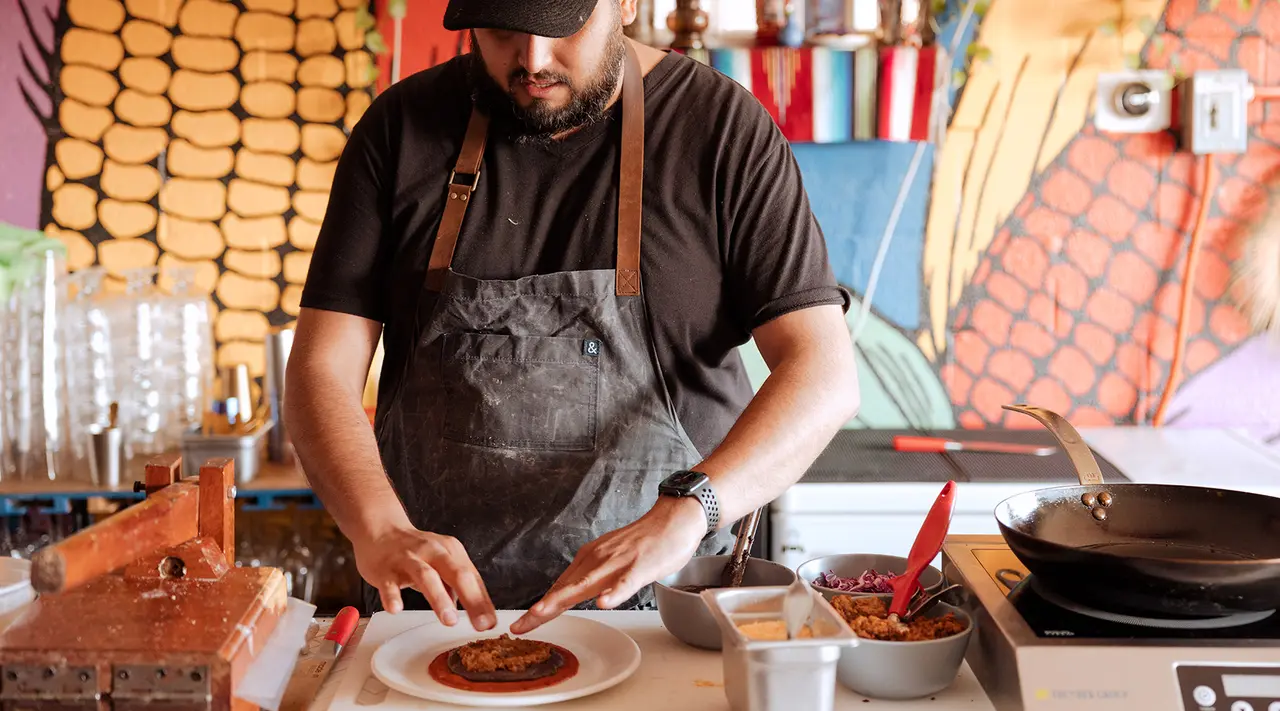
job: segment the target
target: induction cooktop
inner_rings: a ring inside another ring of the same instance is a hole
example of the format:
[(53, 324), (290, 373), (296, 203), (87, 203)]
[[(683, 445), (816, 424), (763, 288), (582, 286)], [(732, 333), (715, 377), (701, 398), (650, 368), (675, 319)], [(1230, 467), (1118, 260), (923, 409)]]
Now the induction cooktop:
[(1067, 600), (1040, 586), (999, 536), (949, 536), (943, 548), (944, 575), (965, 587), (964, 606), (978, 625), (966, 658), (997, 709), (1047, 711), (1136, 710), (1149, 711), (1280, 711), (1280, 613), (1267, 611), (1213, 618), (1154, 618), (1087, 607)]

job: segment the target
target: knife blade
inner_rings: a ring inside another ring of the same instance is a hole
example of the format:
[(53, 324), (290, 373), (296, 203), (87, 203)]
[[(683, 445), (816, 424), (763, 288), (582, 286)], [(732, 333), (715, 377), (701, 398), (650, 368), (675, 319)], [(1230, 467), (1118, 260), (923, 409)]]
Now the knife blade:
[(308, 652), (298, 663), (287, 687), (279, 707), (279, 711), (306, 711), (315, 699), (319, 690), (357, 626), (359, 619), (359, 614), (355, 607), (347, 606), (338, 613), (327, 633), (313, 652)]
[(898, 435), (893, 438), (893, 448), (900, 452), (935, 453), (962, 451), (1014, 454), (1023, 454), (1037, 456), (1046, 456), (1055, 452), (1057, 448), (1053, 446), (967, 440), (962, 441), (943, 438)]

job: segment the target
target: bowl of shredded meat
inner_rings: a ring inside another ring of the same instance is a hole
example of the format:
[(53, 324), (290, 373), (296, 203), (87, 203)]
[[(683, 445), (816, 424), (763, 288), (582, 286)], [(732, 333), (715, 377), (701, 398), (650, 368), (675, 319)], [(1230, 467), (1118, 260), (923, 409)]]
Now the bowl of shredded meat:
[(941, 602), (906, 623), (888, 614), (888, 599), (880, 596), (843, 594), (831, 599), (831, 604), (858, 638), (856, 646), (843, 648), (837, 666), (837, 680), (843, 686), (869, 698), (891, 700), (919, 698), (940, 692), (955, 681), (973, 632), (973, 619), (959, 608)]
[[(830, 602), (838, 595), (868, 595), (892, 597), (891, 581), (906, 569), (908, 560), (899, 556), (872, 554), (837, 554), (814, 559), (802, 564), (797, 570), (797, 575), (825, 597)], [(930, 565), (920, 575), (919, 585), (926, 594), (940, 589), (943, 583), (942, 572)]]

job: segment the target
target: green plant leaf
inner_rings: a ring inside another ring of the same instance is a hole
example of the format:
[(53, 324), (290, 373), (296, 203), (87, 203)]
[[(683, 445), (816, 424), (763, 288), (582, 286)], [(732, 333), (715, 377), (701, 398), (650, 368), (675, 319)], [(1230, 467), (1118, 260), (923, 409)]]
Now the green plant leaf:
[(1156, 31), (1156, 23), (1154, 19), (1150, 17), (1141, 17), (1137, 23), (1137, 27), (1145, 36), (1150, 36)]
[(1125, 56), (1124, 65), (1131, 70), (1136, 70), (1140, 68), (1141, 64), (1141, 59), (1139, 54), (1135, 53), (1130, 53)]
[(966, 49), (966, 53), (969, 58), (974, 61), (979, 61), (988, 62), (992, 57), (992, 53), (989, 47), (975, 43), (971, 43)]
[[(928, 360), (913, 341), (892, 325), (871, 313), (859, 336), (855, 349), (862, 400), (861, 409), (849, 426), (884, 429), (950, 429), (956, 426), (954, 411), (950, 397), (940, 379), (935, 365)], [(846, 318), (852, 332), (862, 309), (859, 300), (855, 298)]]
[(941, 15), (946, 10), (947, 0), (933, 0), (932, 5), (932, 14), (935, 16)]
[(1242, 11), (1251, 11), (1253, 4), (1252, 0), (1239, 0), (1239, 6)]
[(358, 29), (366, 31), (373, 29), (376, 25), (376, 20), (373, 15), (369, 12), (366, 6), (360, 6), (356, 12), (355, 23)]
[(368, 50), (375, 54), (387, 53), (388, 49), (382, 36), (377, 30), (366, 32), (365, 41), (365, 45)]
[(1163, 53), (1165, 45), (1165, 40), (1163, 36), (1156, 36), (1151, 39), (1152, 44), (1152, 48), (1159, 53)]
[(974, 14), (980, 18), (986, 15), (990, 8), (991, 4), (990, 0), (977, 0), (974, 4)]
[(380, 68), (375, 64), (371, 64), (366, 67), (366, 75), (367, 81), (374, 86), (380, 77)]
[(955, 88), (960, 88), (967, 82), (967, 73), (962, 69), (957, 68), (952, 71), (952, 83)]

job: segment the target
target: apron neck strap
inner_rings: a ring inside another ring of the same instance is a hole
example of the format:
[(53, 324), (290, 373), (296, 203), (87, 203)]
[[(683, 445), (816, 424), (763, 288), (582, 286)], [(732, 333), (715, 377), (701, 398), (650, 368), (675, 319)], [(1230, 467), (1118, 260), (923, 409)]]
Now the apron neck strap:
[[(616, 294), (620, 296), (638, 296), (640, 292), (640, 257), (644, 147), (644, 98), (643, 77), (638, 58), (632, 45), (627, 40), (621, 100), (623, 112), (618, 205), (616, 281)], [(467, 208), (478, 185), (480, 168), (484, 153), (489, 122), (488, 117), (473, 107), (460, 153), (449, 180), (447, 197), (425, 278), (425, 289), (439, 292), (450, 267)]]
[(616, 272), (615, 278), (617, 296), (638, 296), (640, 292), (640, 262), (642, 203), (642, 182), (644, 166), (645, 115), (643, 77), (638, 58), (631, 43), (627, 41), (622, 96), (623, 111), (617, 218)]

